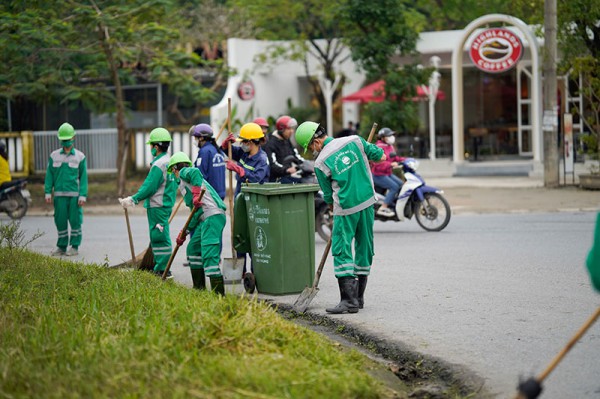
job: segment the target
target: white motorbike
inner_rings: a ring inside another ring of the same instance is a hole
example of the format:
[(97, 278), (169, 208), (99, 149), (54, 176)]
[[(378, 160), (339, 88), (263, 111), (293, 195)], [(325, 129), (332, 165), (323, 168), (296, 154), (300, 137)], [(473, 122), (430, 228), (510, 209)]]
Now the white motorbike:
[(426, 231), (435, 232), (443, 230), (449, 223), (451, 215), (451, 208), (447, 201), (443, 196), (443, 191), (434, 187), (426, 185), (424, 180), (416, 171), (419, 165), (418, 161), (412, 158), (406, 158), (394, 172), (395, 174), (399, 174), (404, 183), (395, 201), (396, 204), (393, 210), (395, 214), (393, 217), (388, 217), (377, 215), (377, 211), (382, 204), (385, 197), (385, 189), (375, 186), (378, 200), (375, 206), (375, 219), (382, 221), (394, 221), (398, 222), (410, 219), (414, 216), (418, 224)]

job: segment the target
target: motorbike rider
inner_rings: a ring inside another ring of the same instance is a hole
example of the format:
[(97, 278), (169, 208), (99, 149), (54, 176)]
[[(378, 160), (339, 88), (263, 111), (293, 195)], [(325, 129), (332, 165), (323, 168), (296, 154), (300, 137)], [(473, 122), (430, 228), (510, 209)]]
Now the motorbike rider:
[(213, 129), (207, 124), (201, 123), (190, 128), (189, 133), (194, 137), (194, 141), (198, 149), (198, 155), (196, 160), (194, 166), (198, 168), (206, 180), (217, 192), (221, 199), (224, 199), (226, 194), (225, 177), (225, 156), (216, 143), (215, 138), (213, 138)]
[[(221, 258), (222, 236), (226, 221), (225, 211), (226, 207), (216, 190), (204, 179), (200, 170), (192, 166), (192, 162), (184, 152), (176, 152), (170, 159), (168, 166), (168, 171), (174, 174), (180, 182), (179, 188), (183, 193), (186, 205), (191, 209), (198, 208), (188, 227), (188, 231), (181, 230), (176, 240), (177, 245), (181, 246), (185, 241), (189, 230), (191, 237), (186, 249), (186, 254), (191, 273), (194, 289), (205, 290), (205, 275), (209, 277), (212, 291), (224, 295), (224, 282), (219, 265)], [(202, 187), (206, 190), (204, 196), (200, 198)]]
[[(53, 195), (54, 213), (54, 220), (58, 233), (57, 248), (50, 254), (54, 256), (76, 256), (82, 240), (83, 206), (86, 202), (88, 191), (88, 181), (86, 156), (80, 151), (74, 148), (75, 129), (70, 123), (63, 123), (58, 130), (57, 136), (61, 143), (61, 148), (54, 151), (50, 154), (46, 171), (44, 191), (46, 203), (51, 204)], [(72, 247), (67, 251), (68, 243)], [(69, 224), (71, 228), (69, 237)]]
[(5, 142), (0, 140), (0, 189), (11, 185), (11, 181), (12, 179), (8, 162), (8, 155)]
[[(149, 139), (146, 144), (150, 145), (153, 158), (150, 169), (146, 178), (135, 195), (119, 199), (120, 204), (125, 208), (131, 208), (144, 199), (144, 206), (147, 212), (150, 240), (155, 262), (154, 273), (162, 277), (172, 251), (169, 226), (169, 219), (175, 201), (177, 186), (174, 175), (167, 172), (170, 157), (167, 152), (172, 139), (167, 129), (158, 127), (151, 131)], [(173, 278), (170, 270), (166, 277)]]
[(378, 130), (378, 138), (376, 145), (383, 150), (387, 160), (380, 162), (371, 164), (371, 170), (373, 177), (374, 184), (387, 190), (387, 192), (383, 203), (377, 211), (377, 215), (385, 217), (394, 217), (395, 214), (392, 208), (404, 182), (399, 177), (393, 174), (393, 168), (398, 167), (400, 162), (405, 159), (395, 154), (394, 144), (395, 140), (394, 131), (387, 127)]
[[(304, 162), (304, 160), (290, 141), (291, 136), (295, 131), (298, 125), (296, 119), (286, 115), (277, 119), (276, 124), (276, 130), (271, 136), (264, 148), (268, 158), (270, 170), (270, 176), (269, 180), (272, 182), (291, 183), (302, 183), (298, 167), (294, 165)], [(295, 162), (289, 160), (293, 158)]]
[[(373, 242), (374, 207), (376, 196), (367, 160), (378, 162), (386, 159), (383, 150), (376, 145), (368, 143), (358, 135), (335, 139), (328, 137), (324, 128), (317, 123), (308, 121), (300, 125), (296, 133), (296, 141), (306, 152), (309, 148), (316, 157), (315, 170), (319, 184), (324, 194), (324, 199), (333, 209), (334, 218), (332, 236), (332, 253), (334, 257), (334, 272), (338, 282), (341, 300), (337, 306), (325, 310), (330, 313), (355, 313), (364, 306), (364, 295), (374, 253)], [(354, 257), (352, 251), (352, 241), (354, 241)]]
[(253, 122), (254, 123), (258, 124), (261, 128), (265, 137), (268, 135), (269, 124), (267, 120), (266, 119), (261, 117), (258, 117), (254, 119)]

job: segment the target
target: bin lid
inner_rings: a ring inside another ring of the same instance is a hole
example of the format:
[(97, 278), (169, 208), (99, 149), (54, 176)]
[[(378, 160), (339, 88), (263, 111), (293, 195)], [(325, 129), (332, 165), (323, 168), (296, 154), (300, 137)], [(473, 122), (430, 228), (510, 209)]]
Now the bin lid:
[(310, 184), (306, 183), (296, 184), (267, 183), (262, 184), (256, 183), (250, 183), (248, 184), (243, 184), (240, 190), (244, 193), (254, 193), (264, 195), (271, 195), (292, 194), (301, 193), (316, 192), (320, 190), (320, 186), (317, 184)]

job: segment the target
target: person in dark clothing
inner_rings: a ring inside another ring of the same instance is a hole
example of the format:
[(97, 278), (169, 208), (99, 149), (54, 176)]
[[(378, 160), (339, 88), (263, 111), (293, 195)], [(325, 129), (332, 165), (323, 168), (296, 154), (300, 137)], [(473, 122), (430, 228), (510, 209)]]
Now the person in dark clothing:
[(195, 144), (198, 148), (198, 155), (194, 164), (201, 172), (203, 176), (216, 191), (221, 199), (224, 199), (226, 194), (225, 177), (226, 164), (225, 155), (221, 149), (217, 145), (214, 137), (212, 128), (207, 124), (202, 123), (190, 127), (189, 134), (194, 137)]
[(264, 148), (268, 158), (270, 171), (270, 177), (269, 181), (273, 182), (290, 183), (301, 183), (301, 178), (299, 168), (292, 164), (301, 164), (304, 160), (290, 141), (290, 139), (298, 124), (296, 120), (288, 116), (281, 116), (276, 123), (276, 130), (266, 144)]

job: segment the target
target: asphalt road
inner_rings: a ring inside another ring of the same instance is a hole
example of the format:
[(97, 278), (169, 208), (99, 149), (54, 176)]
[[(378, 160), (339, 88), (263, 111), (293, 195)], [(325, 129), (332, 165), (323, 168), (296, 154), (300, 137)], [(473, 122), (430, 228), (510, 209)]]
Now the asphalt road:
[[(447, 229), (440, 233), (426, 233), (415, 222), (375, 224), (376, 256), (365, 299), (365, 309), (354, 315), (334, 316), (370, 334), (467, 368), (484, 379), (486, 388), (503, 398), (513, 396), (519, 376), (539, 373), (600, 304), (600, 296), (591, 289), (583, 262), (591, 243), (595, 212), (554, 212), (550, 213), (489, 214), (470, 214), (454, 215)], [(598, 370), (600, 327), (598, 323), (587, 333), (545, 382), (543, 398), (600, 398), (600, 374)], [(119, 215), (85, 216), (83, 228), (83, 243), (77, 261), (115, 264), (131, 257), (124, 217)], [(33, 250), (48, 254), (54, 247), (56, 235), (52, 216), (27, 216), (21, 223), (28, 235), (38, 230), (47, 233), (30, 245)], [(321, 289), (308, 311), (325, 315), (324, 308), (337, 303), (339, 296), (329, 257), (320, 285)], [(131, 216), (136, 253), (148, 246), (147, 225), (143, 210), (136, 208)], [(178, 282), (191, 286), (189, 271), (182, 266), (185, 251), (182, 247), (172, 269)], [(281, 303), (292, 303), (297, 298), (296, 294), (269, 298)], [(176, 230), (183, 226), (186, 214), (182, 214), (173, 221)], [(224, 235), (224, 257), (230, 257), (228, 234)], [(325, 245), (317, 238), (317, 262)]]

